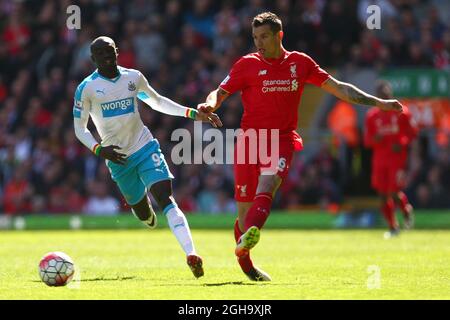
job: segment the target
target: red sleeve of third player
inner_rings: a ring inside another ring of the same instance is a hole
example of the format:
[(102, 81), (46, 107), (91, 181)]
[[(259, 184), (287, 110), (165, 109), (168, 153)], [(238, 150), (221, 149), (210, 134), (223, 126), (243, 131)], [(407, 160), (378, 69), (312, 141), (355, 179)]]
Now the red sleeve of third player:
[(235, 93), (234, 92), (242, 90), (245, 87), (246, 83), (245, 79), (247, 74), (245, 66), (245, 58), (241, 58), (234, 64), (230, 72), (227, 76), (221, 83), (219, 86), (226, 91), (231, 94)]
[(306, 65), (307, 75), (305, 79), (305, 82), (312, 84), (319, 87), (323, 84), (322, 83), (330, 77), (330, 75), (317, 64), (312, 58), (305, 54), (301, 54), (303, 57), (304, 62)]

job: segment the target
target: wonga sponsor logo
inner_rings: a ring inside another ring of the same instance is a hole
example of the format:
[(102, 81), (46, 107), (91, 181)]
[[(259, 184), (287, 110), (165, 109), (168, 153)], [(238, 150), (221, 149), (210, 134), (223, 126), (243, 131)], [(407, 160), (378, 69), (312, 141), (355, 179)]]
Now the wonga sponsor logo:
[(135, 112), (134, 111), (134, 98), (131, 97), (123, 99), (109, 102), (102, 103), (101, 105), (103, 117), (112, 117), (126, 114)]

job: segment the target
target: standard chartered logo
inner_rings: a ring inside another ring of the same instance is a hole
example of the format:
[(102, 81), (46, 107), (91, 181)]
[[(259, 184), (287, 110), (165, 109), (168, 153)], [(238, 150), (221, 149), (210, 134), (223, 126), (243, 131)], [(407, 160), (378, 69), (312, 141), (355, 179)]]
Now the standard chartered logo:
[(297, 91), (299, 87), (298, 81), (295, 79), (291, 81), (292, 80), (289, 79), (285, 80), (265, 80), (261, 83), (263, 84), (262, 91), (263, 93), (280, 92), (288, 92)]
[(293, 80), (292, 83), (291, 87), (291, 91), (297, 91), (298, 89), (298, 84), (297, 80)]
[(263, 86), (267, 86), (280, 85), (289, 85), (291, 82), (289, 78), (288, 80), (264, 80), (263, 82)]
[(104, 117), (110, 117), (134, 112), (134, 99), (131, 97), (123, 99), (109, 102), (106, 102), (101, 104), (102, 112)]

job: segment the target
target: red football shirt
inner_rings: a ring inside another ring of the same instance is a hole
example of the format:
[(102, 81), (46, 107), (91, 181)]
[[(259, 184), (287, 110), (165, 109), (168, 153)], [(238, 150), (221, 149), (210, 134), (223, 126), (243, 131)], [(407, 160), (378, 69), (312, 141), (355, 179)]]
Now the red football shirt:
[[(373, 161), (380, 162), (386, 162), (393, 163), (405, 161), (407, 156), (407, 147), (417, 134), (417, 128), (408, 109), (405, 107), (402, 113), (391, 111), (384, 111), (378, 108), (372, 108), (367, 112), (365, 124), (364, 142), (367, 147), (373, 148)], [(393, 144), (398, 144), (402, 147), (400, 152), (393, 152)], [(378, 141), (376, 141), (375, 137), (377, 134), (382, 138)]]
[(266, 59), (258, 53), (252, 53), (243, 57), (234, 64), (230, 73), (220, 85), (221, 88), (231, 94), (237, 91), (241, 91), (244, 112), (241, 121), (241, 127), (245, 130), (250, 128), (259, 129), (280, 129), (280, 135), (289, 133), (295, 130), (298, 124), (298, 109), (305, 82), (318, 86), (329, 78), (329, 74), (325, 71), (310, 57), (304, 53), (283, 51), (282, 56), (278, 59)]

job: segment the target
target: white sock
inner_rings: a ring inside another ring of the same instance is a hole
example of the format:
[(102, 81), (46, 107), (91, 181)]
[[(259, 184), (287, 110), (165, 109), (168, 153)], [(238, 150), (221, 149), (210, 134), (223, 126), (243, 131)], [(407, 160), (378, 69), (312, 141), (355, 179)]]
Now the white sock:
[(192, 238), (188, 223), (182, 211), (174, 204), (170, 204), (164, 209), (164, 213), (168, 221), (169, 226), (171, 230), (177, 239), (182, 248), (187, 255), (196, 254), (195, 249)]

